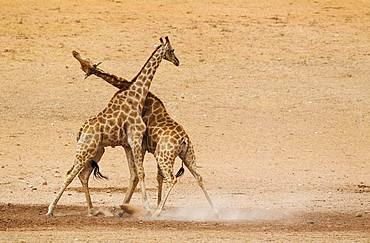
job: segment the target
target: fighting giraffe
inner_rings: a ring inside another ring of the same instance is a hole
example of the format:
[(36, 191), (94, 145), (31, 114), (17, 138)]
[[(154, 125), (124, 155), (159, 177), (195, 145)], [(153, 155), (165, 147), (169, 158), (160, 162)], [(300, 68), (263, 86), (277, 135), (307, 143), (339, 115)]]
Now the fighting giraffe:
[[(147, 128), (143, 140), (143, 157), (146, 152), (152, 153), (155, 157), (157, 162), (157, 173), (158, 189), (157, 208), (152, 216), (158, 216), (161, 212), (172, 189), (176, 182), (176, 178), (180, 176), (183, 172), (183, 166), (175, 177), (173, 173), (173, 168), (176, 156), (180, 158), (185, 165), (196, 179), (211, 207), (216, 211), (210, 198), (204, 186), (203, 179), (196, 169), (196, 162), (193, 147), (189, 138), (182, 126), (172, 119), (168, 113), (162, 101), (152, 93), (148, 92), (143, 111), (143, 120)], [(101, 78), (110, 84), (122, 90), (127, 89), (133, 81), (135, 82), (137, 75), (130, 81), (112, 74), (107, 73), (96, 67), (100, 64), (94, 64), (88, 59), (83, 59), (80, 54), (74, 51), (73, 55), (81, 63), (81, 69), (86, 73), (85, 78), (91, 75), (95, 75)], [(138, 181), (134, 171), (131, 171), (131, 180), (124, 200), (124, 204), (129, 203)], [(166, 187), (164, 196), (162, 200), (162, 188), (163, 180)]]
[(123, 146), (127, 155), (129, 164), (130, 170), (134, 170), (140, 183), (143, 205), (149, 211), (149, 206), (146, 193), (144, 179), (145, 175), (143, 165), (142, 141), (146, 128), (141, 115), (148, 92), (154, 75), (162, 59), (169, 61), (178, 67), (179, 63), (167, 36), (165, 41), (161, 38), (161, 45), (158, 46), (144, 65), (136, 79), (126, 90), (119, 90), (112, 98), (104, 110), (86, 121), (82, 126), (79, 133), (76, 151), (76, 158), (74, 163), (70, 170), (68, 171), (63, 185), (49, 206), (47, 215), (52, 217), (55, 206), (66, 188), (78, 174), (84, 190), (88, 208), (90, 214), (92, 207), (88, 186), (88, 180), (89, 176), (104, 152), (104, 147), (111, 146)]

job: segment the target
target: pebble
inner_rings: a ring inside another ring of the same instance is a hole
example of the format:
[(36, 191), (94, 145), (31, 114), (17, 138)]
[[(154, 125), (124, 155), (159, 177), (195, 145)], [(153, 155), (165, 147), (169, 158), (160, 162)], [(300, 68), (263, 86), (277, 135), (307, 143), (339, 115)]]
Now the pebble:
[(43, 185), (47, 185), (47, 182), (45, 181), (41, 184)]
[(354, 215), (357, 217), (362, 217), (362, 213), (360, 212), (358, 212)]

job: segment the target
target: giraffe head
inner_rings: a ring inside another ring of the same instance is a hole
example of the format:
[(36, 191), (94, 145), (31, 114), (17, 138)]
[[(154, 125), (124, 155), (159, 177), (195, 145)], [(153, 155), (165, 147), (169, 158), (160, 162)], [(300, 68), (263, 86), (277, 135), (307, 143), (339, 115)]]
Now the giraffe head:
[(162, 37), (160, 39), (161, 43), (164, 47), (165, 49), (165, 53), (163, 58), (168, 61), (173, 63), (175, 66), (179, 66), (179, 61), (174, 52), (174, 50), (170, 43), (169, 39), (166, 35), (165, 40), (165, 42)]

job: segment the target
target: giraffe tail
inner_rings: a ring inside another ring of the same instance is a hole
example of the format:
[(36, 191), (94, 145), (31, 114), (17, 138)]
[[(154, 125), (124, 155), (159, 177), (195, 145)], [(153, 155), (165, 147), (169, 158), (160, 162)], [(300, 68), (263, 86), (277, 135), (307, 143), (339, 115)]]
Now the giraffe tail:
[[(190, 142), (188, 138), (186, 136), (186, 139), (185, 137), (181, 143), (181, 150), (185, 151), (184, 152), (184, 156), (186, 156), (187, 153), (190, 145)], [(185, 172), (184, 165), (184, 161), (182, 161), (182, 163), (181, 167), (176, 174), (176, 178), (181, 177), (184, 173)]]
[(104, 179), (108, 180), (108, 177), (105, 176), (101, 174), (98, 164), (96, 161), (92, 160), (91, 163), (91, 164), (93, 168), (94, 177), (98, 179)]
[(188, 169), (189, 167), (190, 166), (196, 168), (202, 168), (201, 166), (197, 165), (195, 156), (195, 152), (192, 144), (189, 138), (189, 137), (186, 136), (183, 140), (182, 143), (180, 158), (181, 158), (183, 163), (178, 173), (179, 173), (185, 162), (185, 165)]
[(176, 178), (177, 178), (183, 175), (185, 171), (184, 169), (184, 165), (183, 167), (184, 163), (182, 161), (182, 165), (178, 172), (176, 174)]

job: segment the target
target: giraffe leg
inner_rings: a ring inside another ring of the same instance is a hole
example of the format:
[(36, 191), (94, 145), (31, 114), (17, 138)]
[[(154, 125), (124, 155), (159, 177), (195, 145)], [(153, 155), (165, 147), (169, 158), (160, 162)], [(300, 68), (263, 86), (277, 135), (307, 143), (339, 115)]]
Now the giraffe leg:
[(51, 203), (48, 208), (48, 212), (46, 215), (50, 217), (54, 216), (53, 215), (53, 211), (58, 202), (61, 197), (63, 193), (67, 187), (73, 180), (82, 169), (84, 167), (84, 163), (80, 163), (80, 161), (76, 161), (75, 163), (69, 171), (68, 171), (63, 185), (57, 194), (55, 198)]
[(160, 169), (158, 165), (157, 167), (157, 174), (158, 190), (157, 203), (157, 207), (159, 207), (162, 197), (162, 192), (163, 178), (160, 172)]
[(203, 180), (203, 179), (199, 173), (197, 172), (195, 158), (195, 153), (193, 148), (191, 144), (189, 144), (187, 149), (186, 147), (186, 153), (182, 154), (181, 154), (180, 158), (181, 158), (185, 165), (189, 170), (196, 180), (198, 184), (202, 190), (209, 204), (215, 213), (218, 214), (218, 212), (215, 208), (213, 203), (209, 196), (209, 195), (204, 185)]
[(93, 168), (91, 164), (91, 162), (88, 162), (78, 175), (79, 178), (84, 190), (86, 201), (88, 209), (88, 212), (89, 214), (93, 206), (92, 207), (92, 203), (90, 195), (88, 186), (88, 182), (90, 175), (93, 170)]
[(145, 180), (145, 176), (143, 164), (143, 154), (142, 143), (143, 137), (145, 130), (145, 125), (146, 124), (142, 123), (142, 126), (137, 126), (133, 129), (129, 131), (131, 132), (128, 134), (129, 138), (129, 144), (131, 148), (133, 155), (137, 174), (140, 185), (142, 197), (142, 202), (145, 209), (149, 211), (150, 207), (149, 208), (149, 203), (147, 197), (146, 188), (144, 178)]
[[(89, 191), (88, 184), (89, 178), (93, 170), (93, 168), (90, 160), (86, 165), (81, 171), (78, 176), (83, 187), (85, 194), (86, 201), (88, 209), (88, 214), (90, 215), (92, 208), (92, 203)], [(103, 155), (105, 150), (104, 147), (100, 147), (97, 151), (97, 152), (95, 156), (92, 160), (93, 160), (97, 163), (98, 163)]]
[(161, 200), (154, 213), (153, 212), (153, 217), (155, 217), (159, 216), (169, 196), (171, 191), (176, 183), (177, 180), (173, 173), (173, 170), (174, 158), (170, 158), (167, 156), (165, 156), (163, 152), (159, 152), (157, 156), (156, 157), (158, 166), (161, 174), (162, 174), (164, 182), (165, 187), (164, 192), (164, 196)]
[(82, 133), (79, 137), (77, 144), (76, 153), (76, 158), (74, 164), (71, 169), (67, 173), (63, 185), (59, 191), (54, 199), (49, 206), (47, 216), (53, 216), (53, 211), (58, 202), (66, 188), (81, 171), (85, 166), (86, 168), (87, 163), (91, 161), (91, 159), (95, 157), (97, 153), (96, 146), (97, 142), (92, 134), (86, 134)]
[(135, 165), (134, 160), (132, 153), (132, 150), (128, 147), (124, 147), (126, 153), (127, 161), (129, 166), (130, 176), (129, 185), (124, 199), (123, 204), (128, 204), (130, 201), (136, 187), (138, 183), (138, 178)]
[(198, 184), (202, 190), (208, 202), (213, 210), (216, 211), (216, 210), (212, 201), (210, 198), (208, 193), (204, 186), (203, 179), (199, 173), (196, 170), (195, 166), (191, 165), (187, 165), (186, 162), (184, 162), (187, 167), (191, 173), (197, 181)]

